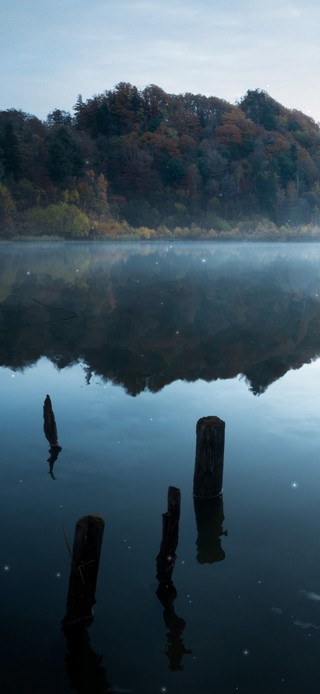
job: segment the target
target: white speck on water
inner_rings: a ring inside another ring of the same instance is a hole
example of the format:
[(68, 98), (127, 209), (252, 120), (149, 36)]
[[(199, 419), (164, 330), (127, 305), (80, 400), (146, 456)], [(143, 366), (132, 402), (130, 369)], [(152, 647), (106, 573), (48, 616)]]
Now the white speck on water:
[(7, 573), (10, 571), (10, 566), (8, 564), (4, 564), (3, 566), (3, 570), (6, 574)]
[(78, 267), (76, 270), (77, 274), (79, 271)]
[(120, 440), (117, 440), (117, 444), (120, 444)]
[(22, 479), (21, 480), (20, 478), (19, 483), (22, 483)]
[(204, 258), (202, 258), (202, 263), (205, 263), (206, 261), (206, 259)]
[(138, 279), (135, 281), (138, 283), (141, 281)]
[(63, 504), (60, 504), (59, 508), (63, 508)]
[(162, 686), (160, 689), (160, 690), (162, 693), (166, 693), (167, 692), (167, 688), (166, 686)]
[(185, 560), (181, 560), (181, 564), (184, 565), (185, 564)]
[(122, 540), (124, 541), (125, 544), (127, 541), (127, 539)]
[(248, 656), (250, 653), (251, 652), (247, 649), (243, 649), (242, 654), (244, 656)]
[(299, 485), (298, 484), (296, 481), (294, 481), (291, 483), (291, 487), (294, 488), (298, 488)]
[(128, 550), (131, 550), (131, 546), (129, 544), (128, 546)]
[(29, 276), (30, 275), (30, 271), (28, 271), (25, 273)]
[(59, 572), (56, 572), (55, 576), (57, 576), (55, 577), (59, 579), (60, 577), (61, 579), (62, 573), (58, 571)]
[(150, 421), (153, 421), (153, 418), (151, 416)]
[(178, 335), (180, 334), (180, 331), (178, 330), (177, 329), (175, 334)]
[(15, 378), (15, 374), (11, 374), (11, 378)]

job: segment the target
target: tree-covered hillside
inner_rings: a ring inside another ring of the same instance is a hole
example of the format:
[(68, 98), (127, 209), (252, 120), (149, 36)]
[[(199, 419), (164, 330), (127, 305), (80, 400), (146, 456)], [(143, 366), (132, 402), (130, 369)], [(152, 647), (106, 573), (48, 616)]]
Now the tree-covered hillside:
[(73, 115), (56, 109), (43, 122), (34, 116), (15, 110), (0, 111), (0, 220), (2, 236), (31, 233), (82, 237), (129, 234), (137, 227), (141, 236), (174, 234), (180, 236), (199, 233), (200, 229), (209, 236), (240, 232), (260, 224), (278, 227), (318, 226), (320, 218), (320, 128), (311, 118), (298, 111), (288, 110), (262, 90), (248, 91), (236, 107), (216, 97), (188, 94), (168, 94), (153, 84), (141, 91), (127, 83), (120, 83), (115, 88), (84, 102), (79, 95)]

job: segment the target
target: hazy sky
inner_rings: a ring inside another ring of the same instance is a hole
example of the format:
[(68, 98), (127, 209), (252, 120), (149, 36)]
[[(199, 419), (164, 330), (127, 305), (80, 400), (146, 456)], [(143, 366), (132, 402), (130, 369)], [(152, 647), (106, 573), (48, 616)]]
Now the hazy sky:
[(15, 108), (34, 114), (43, 119), (55, 108), (71, 111), (79, 93), (86, 99), (112, 88), (120, 81), (130, 82), (140, 88), (153, 83), (171, 93), (191, 92), (217, 96), (233, 103), (251, 89), (262, 88), (285, 106), (302, 110), (320, 122), (320, 100), (318, 72), (320, 65), (320, 0), (0, 0), (0, 57), (1, 73), (0, 110)]

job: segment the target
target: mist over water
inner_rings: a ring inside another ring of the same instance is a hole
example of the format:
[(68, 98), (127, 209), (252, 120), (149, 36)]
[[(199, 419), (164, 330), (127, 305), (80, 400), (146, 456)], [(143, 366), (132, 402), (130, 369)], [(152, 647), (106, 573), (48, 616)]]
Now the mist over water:
[[(320, 247), (316, 244), (60, 244), (2, 244), (0, 250), (0, 366), (2, 470), (1, 501), (1, 587), (3, 606), (1, 655), (4, 691), (103, 693), (120, 691), (212, 694), (213, 690), (251, 694), (276, 692), (317, 694), (319, 639), (319, 459)], [(70, 554), (76, 522), (86, 514), (100, 514), (105, 522), (92, 623), (75, 635), (61, 631), (61, 620), (65, 613), (71, 562)], [(192, 496), (196, 422), (205, 415), (218, 415), (226, 422), (223, 495), (219, 502), (199, 509)], [(162, 535), (162, 515), (167, 509), (168, 485), (181, 489), (181, 512), (171, 592), (159, 590), (156, 562)], [(60, 450), (55, 450), (43, 428), (43, 406), (47, 393), (51, 398)]]

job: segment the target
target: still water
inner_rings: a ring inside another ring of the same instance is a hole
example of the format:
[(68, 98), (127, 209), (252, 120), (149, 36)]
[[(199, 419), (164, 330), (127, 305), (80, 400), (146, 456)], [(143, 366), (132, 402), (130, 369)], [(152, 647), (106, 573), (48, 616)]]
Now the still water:
[[(0, 249), (0, 302), (1, 484), (0, 488), (1, 690), (4, 694), (101, 693), (167, 694), (318, 694), (320, 685), (320, 386), (320, 246), (299, 244), (73, 244), (1, 244)], [(73, 641), (60, 627), (65, 613), (71, 563), (70, 550), (77, 520), (87, 514), (100, 514), (105, 523), (93, 619)], [(226, 422), (223, 497), (212, 509), (209, 524), (195, 512), (192, 490), (197, 419), (207, 415), (216, 415)], [(175, 590), (169, 603), (159, 599), (156, 565), (169, 484), (181, 489), (181, 513), (173, 581)], [(43, 402), (50, 394), (62, 450), (54, 461), (43, 428)]]

